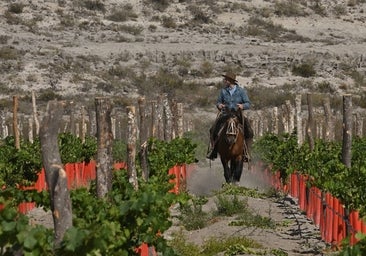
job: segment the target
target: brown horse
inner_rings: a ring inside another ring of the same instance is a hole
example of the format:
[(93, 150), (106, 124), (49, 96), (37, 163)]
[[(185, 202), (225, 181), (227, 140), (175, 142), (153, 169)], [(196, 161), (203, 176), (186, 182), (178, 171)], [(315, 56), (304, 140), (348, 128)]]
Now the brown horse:
[(247, 144), (244, 139), (244, 130), (244, 116), (242, 114), (241, 109), (237, 111), (229, 111), (225, 113), (225, 120), (218, 133), (217, 148), (224, 170), (224, 176), (227, 183), (238, 183), (241, 177), (243, 169), (243, 161), (249, 161), (248, 149)]

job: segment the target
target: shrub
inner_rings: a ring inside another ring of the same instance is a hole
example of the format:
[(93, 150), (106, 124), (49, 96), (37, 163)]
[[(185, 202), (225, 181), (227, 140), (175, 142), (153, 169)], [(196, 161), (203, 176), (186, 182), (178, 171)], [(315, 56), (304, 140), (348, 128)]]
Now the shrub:
[(8, 11), (12, 13), (19, 14), (23, 12), (24, 5), (21, 3), (13, 3), (9, 5)]
[(162, 26), (168, 28), (176, 28), (176, 24), (174, 18), (173, 18), (169, 16), (163, 16), (162, 19)]
[(154, 9), (161, 11), (163, 11), (169, 7), (171, 1), (169, 0), (144, 0), (146, 4), (147, 3), (148, 3), (152, 4)]
[(303, 63), (299, 65), (294, 65), (292, 68), (292, 74), (298, 76), (307, 77), (311, 77), (316, 75), (316, 72), (314, 68), (314, 65), (310, 63)]
[(99, 0), (82, 0), (80, 4), (84, 7), (88, 9), (89, 10), (96, 11), (100, 11), (105, 12), (105, 7), (104, 3)]
[(274, 13), (279, 16), (295, 17), (298, 16), (305, 16), (306, 14), (302, 9), (300, 5), (294, 1), (276, 1), (274, 7)]
[(207, 24), (211, 22), (211, 20), (209, 16), (201, 9), (197, 6), (195, 5), (192, 5), (188, 6), (188, 9), (191, 13), (193, 17), (193, 19), (192, 20), (197, 23), (202, 23)]
[(0, 48), (0, 59), (7, 60), (14, 60), (18, 59), (21, 55), (22, 53), (18, 50), (14, 48), (7, 46), (5, 46)]
[(208, 77), (212, 74), (214, 67), (214, 66), (211, 62), (207, 61), (205, 61), (201, 63), (200, 67), (201, 73), (202, 73), (204, 77)]
[(112, 21), (119, 22), (123, 22), (131, 19), (135, 19), (138, 17), (136, 13), (133, 10), (133, 6), (130, 4), (125, 4), (125, 5), (117, 9), (113, 10), (112, 14), (111, 14), (106, 18)]

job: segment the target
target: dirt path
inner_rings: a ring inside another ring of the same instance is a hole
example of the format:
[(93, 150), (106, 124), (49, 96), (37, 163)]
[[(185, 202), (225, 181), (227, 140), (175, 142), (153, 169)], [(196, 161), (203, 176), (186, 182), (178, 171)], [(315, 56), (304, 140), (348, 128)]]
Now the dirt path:
[[(214, 237), (225, 238), (231, 236), (245, 236), (255, 240), (268, 249), (279, 249), (287, 253), (291, 256), (304, 255), (330, 255), (330, 253), (326, 253), (328, 246), (321, 239), (319, 229), (300, 212), (295, 199), (286, 196), (282, 198), (267, 198), (263, 199), (255, 198), (248, 198), (248, 205), (254, 212), (264, 217), (268, 217), (275, 221), (278, 225), (274, 230), (254, 227), (234, 226), (227, 225), (233, 219), (228, 217), (223, 218), (211, 225), (199, 230), (189, 231), (185, 231), (185, 235), (189, 241), (199, 245), (209, 238)], [(208, 203), (202, 207), (204, 211), (211, 211), (215, 209), (216, 205), (212, 196), (214, 191), (220, 189), (224, 180), (221, 164), (219, 160), (212, 161), (210, 168), (209, 163), (198, 165), (196, 169), (190, 173), (187, 182), (187, 187), (190, 193), (209, 197)], [(266, 190), (268, 187), (262, 183), (245, 169), (239, 185), (249, 188), (256, 188), (261, 191)], [(172, 231), (177, 230), (173, 228)]]
[[(287, 196), (280, 198), (266, 198), (264, 199), (248, 197), (248, 203), (249, 207), (253, 212), (262, 216), (270, 218), (278, 224), (276, 229), (266, 229), (254, 227), (236, 226), (229, 226), (229, 222), (233, 221), (233, 217), (224, 217), (219, 219), (214, 223), (202, 229), (190, 231), (183, 231), (187, 241), (201, 246), (207, 239), (215, 237), (220, 238), (227, 238), (231, 236), (244, 236), (254, 240), (261, 244), (267, 249), (277, 249), (287, 253), (290, 256), (330, 255), (327, 245), (321, 240), (319, 230), (305, 215), (300, 212), (296, 200)], [(204, 196), (208, 198), (208, 202), (203, 206), (203, 210), (210, 213), (216, 209), (215, 199), (213, 195), (215, 191), (220, 190), (224, 181), (221, 164), (219, 160), (215, 160), (210, 163), (199, 163), (195, 169), (188, 174), (187, 187), (189, 193), (199, 196)], [(256, 177), (248, 171), (246, 166), (241, 179), (239, 186), (244, 186), (248, 188), (255, 188), (261, 191), (265, 191), (269, 188)], [(37, 208), (32, 210), (29, 214), (33, 222), (52, 228), (53, 222), (51, 214), (41, 209)], [(182, 226), (175, 222), (179, 225), (173, 225), (166, 233), (167, 238), (172, 236), (174, 232), (181, 231)]]

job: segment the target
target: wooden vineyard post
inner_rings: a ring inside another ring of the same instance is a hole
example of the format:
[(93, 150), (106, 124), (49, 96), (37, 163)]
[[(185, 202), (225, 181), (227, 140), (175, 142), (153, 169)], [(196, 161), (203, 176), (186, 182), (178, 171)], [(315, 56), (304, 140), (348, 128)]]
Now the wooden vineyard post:
[(163, 120), (165, 120), (164, 127), (164, 140), (166, 141), (170, 141), (172, 138), (172, 133), (173, 129), (172, 122), (172, 112), (169, 103), (167, 94), (165, 94), (164, 93), (162, 102), (163, 104), (163, 110), (164, 116)]
[(361, 115), (359, 114), (361, 113), (357, 113), (352, 116), (354, 116), (355, 124), (355, 136), (361, 138), (363, 134), (363, 119)]
[(37, 137), (39, 135), (39, 131), (40, 127), (39, 122), (37, 110), (36, 101), (35, 93), (36, 92), (32, 91), (32, 103), (33, 119), (35, 124), (35, 128), (36, 129), (35, 131)]
[(15, 147), (16, 149), (20, 149), (20, 136), (18, 126), (18, 98), (17, 96), (13, 96), (13, 130), (15, 141)]
[(177, 127), (177, 131), (176, 135), (181, 138), (183, 137), (184, 130), (183, 129), (183, 118), (184, 112), (183, 107), (183, 103), (177, 103), (176, 107), (177, 111), (176, 117)]
[(151, 137), (157, 137), (157, 121), (158, 123), (157, 116), (157, 102), (158, 101), (155, 100), (151, 101), (151, 133), (150, 131)]
[(297, 139), (298, 145), (302, 145), (303, 143), (303, 133), (302, 124), (301, 107), (301, 95), (299, 94), (300, 95), (296, 95), (295, 103), (296, 111), (296, 123)]
[(146, 113), (145, 111), (146, 101), (144, 97), (140, 97), (138, 101), (139, 105), (140, 121), (140, 159), (142, 170), (142, 176), (145, 181), (147, 181), (149, 177), (149, 173), (147, 159), (147, 149), (148, 143), (147, 138), (148, 140), (146, 121)]
[(82, 106), (81, 109), (81, 137), (82, 143), (85, 143), (86, 135), (87, 131), (87, 127), (85, 119), (85, 115), (86, 111), (85, 110), (85, 106)]
[(8, 135), (8, 127), (6, 123), (6, 111), (0, 111), (0, 124), (1, 128), (0, 126), (1, 131), (0, 132), (1, 138), (6, 138)]
[(28, 120), (28, 125), (29, 129), (28, 134), (29, 142), (32, 143), (34, 142), (33, 133), (33, 119), (31, 116)]
[(97, 168), (96, 172), (97, 194), (98, 198), (103, 198), (112, 188), (112, 180), (113, 176), (112, 169), (113, 163), (112, 144), (113, 138), (111, 128), (111, 105), (110, 101), (106, 98), (95, 98), (97, 129), (97, 142), (98, 146), (97, 153)]
[(129, 106), (125, 109), (127, 109), (127, 116), (128, 120), (127, 129), (127, 166), (130, 184), (131, 183), (135, 189), (136, 191), (138, 188), (138, 184), (136, 167), (135, 163), (136, 151), (136, 138), (137, 130), (135, 116), (135, 107), (133, 106)]
[[(342, 162), (346, 167), (351, 168), (351, 162), (352, 130), (352, 100), (351, 95), (347, 94), (343, 96), (343, 109), (342, 138)], [(349, 209), (346, 204), (345, 214), (347, 219), (351, 218), (350, 217), (350, 209)], [(346, 231), (347, 235), (351, 234), (351, 228), (347, 225)]]
[(334, 124), (332, 115), (331, 110), (330, 103), (330, 99), (331, 98), (327, 97), (323, 100), (323, 105), (325, 116), (325, 131), (324, 129), (325, 136), (324, 136), (326, 141), (329, 141), (327, 142), (334, 140), (334, 130), (332, 130), (332, 128), (334, 129)]
[(71, 101), (69, 106), (70, 116), (69, 132), (74, 135), (76, 135), (75, 130), (76, 132), (75, 115), (75, 106), (74, 102)]
[(313, 151), (314, 147), (314, 132), (313, 128), (314, 126), (313, 109), (312, 102), (312, 98), (310, 94), (307, 94), (308, 111), (308, 115), (307, 132), (307, 136), (309, 144), (310, 150), (311, 151)]
[(274, 107), (273, 109), (272, 116), (273, 123), (272, 124), (272, 129), (274, 134), (278, 134), (279, 133), (278, 126), (279, 121), (278, 118), (278, 107)]
[(348, 94), (343, 96), (343, 131), (342, 152), (342, 160), (343, 164), (347, 166), (349, 169), (351, 166), (351, 158), (352, 136), (352, 100), (351, 95)]
[(43, 119), (40, 134), (40, 138), (43, 164), (45, 169), (46, 180), (50, 195), (51, 209), (53, 217), (55, 234), (55, 247), (57, 248), (60, 244), (67, 229), (72, 227), (72, 209), (70, 195), (68, 190), (66, 173), (62, 164), (58, 144), (58, 131), (60, 127), (63, 113), (64, 102), (51, 101), (48, 103), (46, 115)]
[(160, 140), (164, 140), (164, 126), (163, 113), (164, 109), (163, 104), (163, 100), (161, 96), (158, 98), (156, 109), (157, 111), (157, 138)]

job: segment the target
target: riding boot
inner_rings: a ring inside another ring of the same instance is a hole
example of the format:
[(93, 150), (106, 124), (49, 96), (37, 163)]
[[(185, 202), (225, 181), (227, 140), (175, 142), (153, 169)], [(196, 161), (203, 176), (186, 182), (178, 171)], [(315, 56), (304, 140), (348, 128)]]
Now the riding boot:
[(206, 157), (207, 158), (211, 160), (213, 160), (217, 158), (217, 152), (216, 147), (212, 147), (209, 151)]
[(213, 144), (216, 144), (212, 141), (211, 140), (210, 147), (206, 156), (206, 158), (213, 160), (213, 159), (217, 158), (217, 154), (216, 145)]
[(243, 162), (249, 162), (250, 161), (250, 157), (246, 149), (244, 147), (243, 154)]

